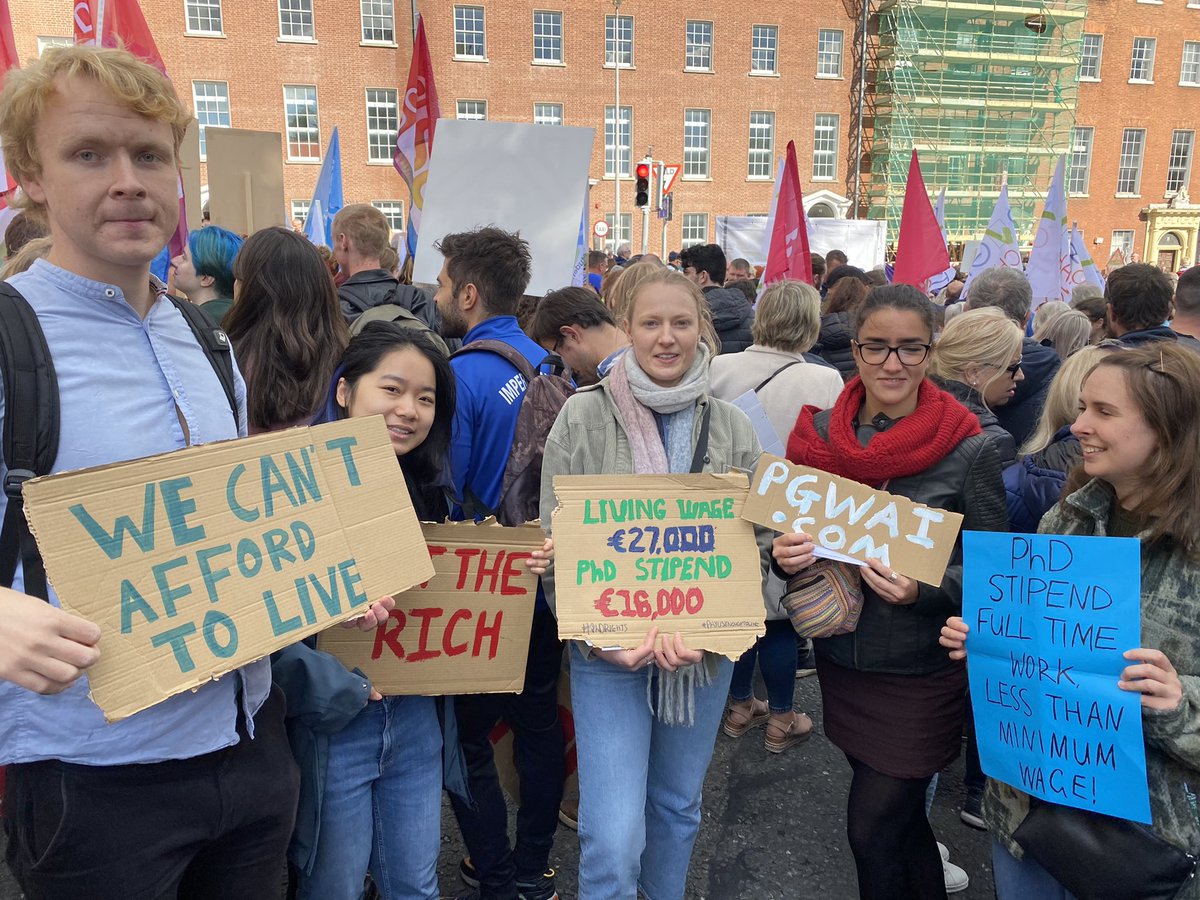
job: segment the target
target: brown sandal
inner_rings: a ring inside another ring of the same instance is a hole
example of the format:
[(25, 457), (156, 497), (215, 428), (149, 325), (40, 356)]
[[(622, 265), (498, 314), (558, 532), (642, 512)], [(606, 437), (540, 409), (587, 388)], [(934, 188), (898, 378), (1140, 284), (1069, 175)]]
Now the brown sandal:
[(753, 727), (767, 721), (769, 717), (769, 708), (766, 702), (757, 698), (751, 698), (750, 700), (731, 703), (727, 709), (724, 719), (722, 729), (727, 736), (734, 738), (740, 737)]
[(781, 753), (792, 747), (809, 739), (813, 729), (812, 719), (804, 713), (793, 713), (790, 723), (786, 725), (781, 723), (781, 717), (772, 713), (766, 727), (764, 744), (766, 751), (777, 754)]

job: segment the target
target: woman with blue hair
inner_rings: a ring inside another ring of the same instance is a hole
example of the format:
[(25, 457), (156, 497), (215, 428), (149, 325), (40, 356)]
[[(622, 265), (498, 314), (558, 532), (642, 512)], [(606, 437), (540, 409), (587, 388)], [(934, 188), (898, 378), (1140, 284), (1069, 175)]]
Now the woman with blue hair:
[(176, 288), (184, 293), (190, 301), (204, 309), (218, 324), (233, 305), (234, 274), (232, 270), (233, 262), (244, 240), (232, 231), (210, 225), (191, 232), (181, 254), (171, 260)]

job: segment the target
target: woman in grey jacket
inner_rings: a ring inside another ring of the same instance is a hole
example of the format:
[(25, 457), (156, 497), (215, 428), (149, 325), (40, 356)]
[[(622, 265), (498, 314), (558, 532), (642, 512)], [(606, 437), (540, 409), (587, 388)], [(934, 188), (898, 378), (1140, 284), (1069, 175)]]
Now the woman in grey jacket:
[[(691, 854), (699, 828), (701, 787), (712, 753), (733, 665), (725, 658), (686, 647), (680, 635), (660, 637), (653, 626), (640, 646), (630, 650), (597, 648), (578, 642), (571, 646), (571, 684), (580, 788), (580, 900), (634, 897), (638, 891), (655, 900), (681, 900)], [(744, 412), (708, 395), (708, 350), (700, 342), (704, 300), (697, 287), (684, 276), (663, 268), (638, 284), (622, 323), (632, 345), (598, 386), (578, 392), (564, 406), (549, 435), (544, 453), (541, 511), (547, 529), (556, 503), (552, 482), (556, 475), (684, 473), (691, 471), (704, 419), (708, 418), (708, 443), (701, 453), (704, 471), (723, 472), (732, 467), (754, 468), (760, 445)]]

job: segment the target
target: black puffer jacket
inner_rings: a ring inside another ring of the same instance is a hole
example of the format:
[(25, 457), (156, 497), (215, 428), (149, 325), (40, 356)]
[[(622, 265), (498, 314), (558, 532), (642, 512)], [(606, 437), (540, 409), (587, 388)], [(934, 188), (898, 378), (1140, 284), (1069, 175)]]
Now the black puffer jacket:
[(1002, 467), (1016, 461), (1016, 447), (1012, 436), (999, 424), (996, 414), (985, 405), (982, 397), (977, 390), (961, 382), (950, 379), (933, 378), (936, 384), (951, 395), (976, 416), (984, 433), (994, 441)]
[[(813, 641), (817, 653), (837, 665), (853, 669), (894, 674), (931, 674), (954, 664), (938, 644), (940, 629), (948, 616), (961, 613), (963, 573), (961, 539), (956, 543), (940, 587), (920, 584), (917, 602), (909, 605), (893, 605), (884, 601), (864, 584), (865, 603), (856, 630), (848, 634)], [(926, 505), (964, 514), (963, 530), (1005, 531), (1008, 521), (1000, 464), (993, 442), (982, 434), (963, 439), (945, 458), (920, 474), (890, 480), (886, 490)], [(831, 410), (816, 413), (813, 424), (820, 435), (827, 439)], [(858, 428), (858, 440), (865, 447), (880, 429), (870, 422)]]
[(437, 332), (436, 308), (432, 298), (425, 290), (409, 285), (403, 285), (384, 268), (361, 271), (349, 277), (338, 289), (341, 309), (348, 322), (352, 322), (361, 314), (374, 307), (390, 303), (394, 303), (408, 310), (432, 329)]
[(821, 325), (817, 345), (812, 349), (838, 370), (844, 381), (848, 382), (858, 373), (851, 343), (853, 335), (851, 328), (849, 312), (827, 313), (821, 317)]
[(753, 311), (747, 302), (744, 294), (738, 290), (712, 286), (703, 289), (703, 294), (710, 307), (722, 354), (740, 352), (753, 344), (751, 329), (753, 318)]
[(1024, 379), (1016, 384), (1016, 392), (1009, 402), (998, 409), (996, 414), (1000, 425), (1011, 434), (1016, 445), (1022, 445), (1033, 432), (1039, 419), (1052, 381), (1060, 366), (1060, 360), (1054, 348), (1041, 345), (1027, 336), (1022, 343), (1022, 371)]

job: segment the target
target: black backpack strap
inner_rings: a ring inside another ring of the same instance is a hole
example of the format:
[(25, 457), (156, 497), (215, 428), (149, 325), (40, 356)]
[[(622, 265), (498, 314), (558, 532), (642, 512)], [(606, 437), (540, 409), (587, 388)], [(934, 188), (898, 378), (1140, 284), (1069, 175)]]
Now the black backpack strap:
[(3, 456), (7, 468), (3, 488), (8, 499), (0, 535), (0, 585), (11, 587), (15, 578), (17, 560), (21, 560), (25, 593), (47, 599), (48, 595), (44, 565), (24, 514), (22, 489), (25, 482), (34, 477), (50, 473), (57, 455), (60, 419), (58, 386), (47, 343), (34, 311), (20, 293), (6, 283), (0, 283), (0, 369), (4, 384), (4, 415)]
[(514, 366), (523, 377), (528, 385), (538, 373), (523, 354), (514, 347), (506, 342), (492, 339), (482, 339), (471, 342), (452, 354), (452, 358), (471, 352), (490, 352), (501, 356)]
[(231, 342), (225, 331), (219, 327), (202, 308), (184, 299), (171, 295), (166, 295), (180, 312), (195, 335), (219, 380), (227, 398), (234, 421), (236, 430), (239, 420)]
[(782, 366), (776, 370), (754, 388), (755, 393), (761, 390), (777, 376), (790, 367), (791, 367), (807, 361), (802, 359), (790, 362)]
[(709, 430), (712, 400), (710, 399), (705, 405), (702, 415), (701, 428), (695, 448), (690, 469), (690, 473), (702, 473), (705, 464), (708, 460), (707, 451), (709, 440)]

